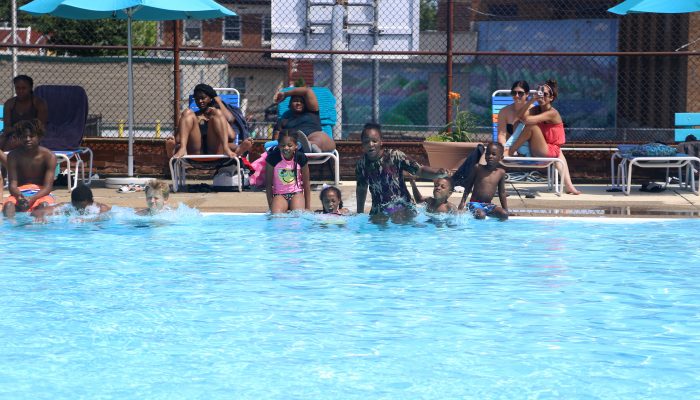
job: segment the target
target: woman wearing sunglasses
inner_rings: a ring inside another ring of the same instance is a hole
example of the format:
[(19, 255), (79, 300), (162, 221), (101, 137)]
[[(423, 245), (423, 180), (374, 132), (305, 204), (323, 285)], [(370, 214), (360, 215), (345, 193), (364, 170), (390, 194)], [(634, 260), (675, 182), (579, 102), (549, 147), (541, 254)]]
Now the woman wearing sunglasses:
[[(526, 81), (522, 80), (513, 83), (511, 90), (511, 95), (513, 98), (513, 103), (501, 109), (498, 115), (498, 142), (505, 146), (506, 145), (506, 141), (514, 132), (521, 123), (519, 116), (520, 112), (533, 105), (528, 105), (529, 84)], [(507, 146), (504, 150), (508, 151)]]
[[(581, 193), (574, 186), (571, 180), (567, 162), (560, 147), (565, 143), (565, 135), (563, 122), (559, 112), (551, 105), (558, 95), (558, 86), (556, 81), (551, 79), (539, 86), (537, 92), (519, 112), (518, 119), (527, 125), (508, 152), (512, 156), (525, 142), (529, 143), (530, 154), (534, 157), (543, 157), (558, 158), (563, 161), (563, 166), (557, 165), (563, 180), (566, 193), (577, 195)], [(532, 106), (535, 101), (539, 102), (537, 106)]]

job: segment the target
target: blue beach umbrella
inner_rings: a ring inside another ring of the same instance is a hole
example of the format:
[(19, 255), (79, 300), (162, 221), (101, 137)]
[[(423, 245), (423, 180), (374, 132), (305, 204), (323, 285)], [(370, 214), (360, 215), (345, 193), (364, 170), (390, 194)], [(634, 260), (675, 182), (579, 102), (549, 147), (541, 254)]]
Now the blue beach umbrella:
[(132, 39), (131, 28), (133, 20), (146, 21), (155, 21), (220, 18), (226, 16), (235, 16), (235, 13), (212, 0), (35, 0), (19, 8), (20, 10), (33, 14), (41, 15), (46, 14), (62, 18), (73, 19), (102, 19), (107, 18), (124, 19), (128, 21), (127, 37), (128, 47), (128, 126), (129, 136), (128, 159), (128, 176), (133, 177), (133, 92)]
[(687, 13), (700, 11), (700, 0), (627, 0), (607, 10), (616, 14), (624, 15), (632, 13)]

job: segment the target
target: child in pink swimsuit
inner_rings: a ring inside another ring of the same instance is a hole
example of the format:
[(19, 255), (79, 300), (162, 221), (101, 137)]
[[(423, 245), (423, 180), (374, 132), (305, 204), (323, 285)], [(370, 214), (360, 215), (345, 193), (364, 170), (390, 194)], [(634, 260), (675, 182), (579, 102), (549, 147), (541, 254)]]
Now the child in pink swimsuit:
[(266, 172), (266, 191), (269, 208), (273, 214), (302, 209), (310, 210), (310, 181), (308, 160), (304, 153), (298, 150), (298, 138), (296, 133), (289, 130), (282, 130), (278, 137), (278, 146), (269, 151), (266, 160), (267, 165)]

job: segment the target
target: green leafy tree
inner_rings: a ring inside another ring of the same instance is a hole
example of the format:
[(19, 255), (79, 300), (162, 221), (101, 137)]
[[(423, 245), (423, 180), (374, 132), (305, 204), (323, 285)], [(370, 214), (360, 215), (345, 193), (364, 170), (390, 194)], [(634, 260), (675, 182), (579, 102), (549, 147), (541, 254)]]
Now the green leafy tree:
[(420, 0), (420, 31), (431, 30), (436, 30), (437, 26), (437, 0)]
[[(47, 35), (49, 43), (60, 45), (127, 45), (127, 22), (123, 20), (73, 20), (48, 16), (33, 17), (29, 22), (33, 28)], [(134, 21), (132, 25), (133, 46), (155, 46), (157, 31), (156, 22)], [(71, 55), (86, 56), (123, 55), (127, 52), (96, 49), (80, 50), (67, 50), (66, 53)]]
[[(24, 27), (31, 26), (33, 30), (46, 34), (50, 44), (78, 45), (127, 45), (127, 22), (123, 20), (112, 20), (108, 19), (94, 20), (75, 20), (46, 16), (35, 16), (18, 10), (18, 27)], [(133, 46), (155, 46), (157, 38), (157, 23), (152, 21), (134, 21), (132, 25)], [(87, 50), (67, 50), (60, 53), (81, 56), (125, 55), (128, 51), (111, 51), (95, 49)], [(0, 1), (0, 21), (11, 21), (11, 1)], [(18, 0), (17, 9), (32, 0)]]

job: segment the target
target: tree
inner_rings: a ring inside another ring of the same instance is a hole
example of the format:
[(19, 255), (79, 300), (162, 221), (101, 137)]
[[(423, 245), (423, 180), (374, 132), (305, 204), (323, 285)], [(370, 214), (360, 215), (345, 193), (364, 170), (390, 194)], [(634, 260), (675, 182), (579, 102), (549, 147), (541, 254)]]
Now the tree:
[(436, 30), (437, 26), (437, 0), (420, 0), (420, 31), (432, 30)]
[[(107, 19), (97, 20), (73, 20), (48, 16), (32, 17), (31, 26), (35, 29), (47, 35), (48, 42), (52, 44), (105, 46), (103, 45), (127, 45), (127, 22), (123, 20), (111, 20)], [(148, 21), (133, 21), (132, 26), (133, 46), (155, 46), (157, 31), (156, 22)], [(96, 49), (87, 49), (83, 50), (67, 50), (67, 54), (83, 56), (124, 55), (127, 50), (119, 51)]]
[[(123, 20), (112, 20), (108, 19), (94, 20), (75, 20), (46, 16), (34, 16), (18, 10), (18, 26), (23, 27), (31, 26), (33, 30), (46, 34), (48, 43), (60, 45), (127, 45), (127, 22)], [(157, 22), (149, 21), (133, 21), (132, 26), (133, 46), (155, 46), (157, 37)], [(60, 53), (81, 56), (125, 55), (127, 51), (116, 51), (92, 49), (84, 50), (69, 50)], [(11, 21), (11, 1), (0, 1), (0, 21)], [(18, 0), (17, 9), (32, 0)]]

